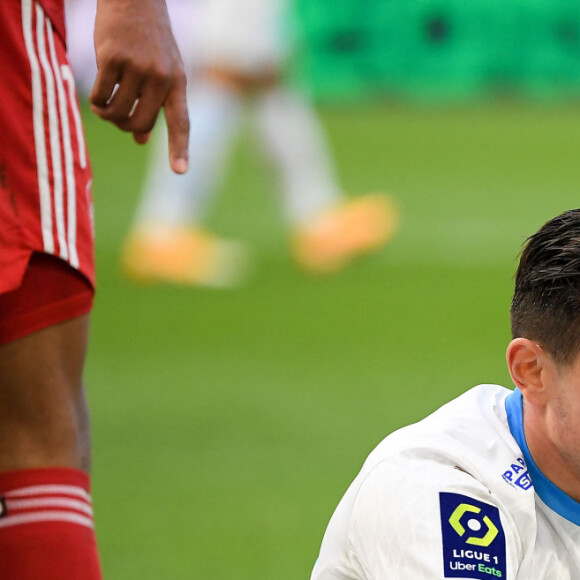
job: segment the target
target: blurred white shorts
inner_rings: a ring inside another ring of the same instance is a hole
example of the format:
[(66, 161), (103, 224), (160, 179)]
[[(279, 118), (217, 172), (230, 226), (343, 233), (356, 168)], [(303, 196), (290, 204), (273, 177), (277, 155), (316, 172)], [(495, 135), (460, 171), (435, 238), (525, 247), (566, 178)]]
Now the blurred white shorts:
[(225, 67), (240, 73), (250, 74), (279, 68), (284, 62), (290, 50), (289, 21), (289, 0), (199, 0), (203, 5), (199, 15), (199, 36), (193, 47), (198, 49), (199, 58), (202, 64)]

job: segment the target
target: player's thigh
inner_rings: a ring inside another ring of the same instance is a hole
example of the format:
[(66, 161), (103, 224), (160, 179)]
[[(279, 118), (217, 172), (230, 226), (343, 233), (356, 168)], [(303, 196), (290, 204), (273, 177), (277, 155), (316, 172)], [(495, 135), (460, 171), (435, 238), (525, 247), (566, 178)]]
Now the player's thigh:
[(87, 348), (90, 312), (93, 300), (93, 287), (83, 275), (58, 258), (44, 254), (33, 253), (19, 287), (15, 290), (0, 295), (0, 469), (36, 467), (54, 464), (80, 467), (88, 461), (88, 421), (82, 386), (82, 371)]
[(82, 372), (87, 346), (89, 323), (89, 313), (48, 327), (0, 347), (0, 471), (56, 466), (66, 466), (88, 470), (90, 459), (88, 417), (82, 383)]
[(74, 409), (82, 384), (82, 372), (87, 348), (90, 312), (93, 304), (94, 292), (93, 286), (85, 276), (57, 257), (34, 251), (29, 260), (19, 286), (14, 290), (0, 294), (0, 430), (7, 415), (23, 423), (39, 424), (50, 423), (52, 416), (61, 405)]
[(89, 313), (55, 324), (7, 344), (0, 346), (0, 429), (5, 414), (20, 416), (22, 421), (29, 415), (40, 424), (44, 420), (50, 420), (51, 409), (72, 404), (81, 396), (83, 367), (87, 348), (89, 324)]

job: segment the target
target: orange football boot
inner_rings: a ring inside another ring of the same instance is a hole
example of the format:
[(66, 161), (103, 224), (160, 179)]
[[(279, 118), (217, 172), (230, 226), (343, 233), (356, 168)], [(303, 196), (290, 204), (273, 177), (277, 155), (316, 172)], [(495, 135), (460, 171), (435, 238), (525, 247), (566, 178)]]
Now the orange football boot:
[(223, 239), (197, 228), (156, 225), (138, 227), (130, 234), (123, 248), (121, 259), (121, 268), (125, 275), (137, 283), (166, 283), (192, 286), (229, 287), (240, 284), (248, 267), (248, 256), (244, 247), (239, 243)]
[(295, 231), (293, 239), (293, 253), (296, 260), (306, 270), (316, 273), (333, 273), (343, 268), (355, 257), (369, 253), (387, 244), (395, 236), (399, 222), (399, 209), (390, 197), (380, 194), (373, 194), (360, 197), (333, 208), (317, 217), (309, 223)]

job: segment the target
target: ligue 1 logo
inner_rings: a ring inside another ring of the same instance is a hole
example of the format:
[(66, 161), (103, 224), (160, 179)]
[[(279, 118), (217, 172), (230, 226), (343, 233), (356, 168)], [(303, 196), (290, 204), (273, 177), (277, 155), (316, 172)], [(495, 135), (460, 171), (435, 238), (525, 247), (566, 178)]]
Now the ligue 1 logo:
[[(479, 532), (485, 526), (487, 528), (483, 536), (470, 536), (465, 539), (465, 543), (477, 546), (488, 547), (494, 540), (497, 536), (499, 530), (488, 516), (484, 515), (481, 523), (480, 519), (472, 518), (467, 519), (466, 525), (472, 532)], [(465, 503), (461, 503), (454, 511), (449, 520), (449, 522), (458, 535), (462, 537), (468, 532), (461, 522), (464, 515), (469, 513), (474, 514), (481, 514), (481, 509), (475, 506)]]
[(498, 508), (492, 505), (461, 494), (440, 492), (440, 505), (444, 574), (444, 578), (463, 578), (487, 580), (506, 577), (506, 551), (505, 538)]

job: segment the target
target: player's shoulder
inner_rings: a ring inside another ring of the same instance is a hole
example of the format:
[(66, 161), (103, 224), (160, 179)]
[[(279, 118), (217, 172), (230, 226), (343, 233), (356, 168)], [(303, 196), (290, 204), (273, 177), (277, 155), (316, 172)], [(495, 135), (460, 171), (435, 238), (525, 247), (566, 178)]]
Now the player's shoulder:
[(510, 552), (517, 560), (521, 555), (521, 545), (528, 545), (536, 525), (534, 490), (521, 452), (510, 432), (504, 403), (512, 391), (496, 385), (481, 385), (468, 391), (419, 422), (399, 430), (383, 440), (369, 456), (354, 485), (350, 529), (364, 545), (366, 535), (386, 529), (400, 531), (405, 529), (410, 538), (419, 533), (416, 522), (431, 522), (433, 534), (458, 510), (466, 508), (487, 515), (499, 529), (505, 529)]
[(437, 486), (441, 489), (463, 489), (482, 498), (492, 493), (511, 512), (513, 507), (516, 511), (533, 509), (533, 487), (520, 449), (510, 431), (504, 401), (513, 392), (497, 385), (481, 385), (471, 389), (439, 409), (421, 421), (403, 428), (386, 437), (371, 453), (365, 462), (357, 479), (357, 494), (381, 494), (388, 495), (406, 489), (411, 493), (419, 496)]
[(445, 422), (451, 420), (460, 423), (467, 417), (485, 422), (496, 423), (497, 418), (503, 423), (506, 416), (505, 405), (506, 399), (513, 391), (499, 385), (489, 384), (481, 384), (468, 390), (452, 400), (444, 404), (420, 423), (427, 423), (434, 422), (443, 417)]
[(497, 385), (479, 385), (469, 390), (441, 407), (420, 421), (402, 428), (387, 436), (368, 457), (366, 464), (367, 468), (371, 468), (387, 457), (402, 455), (410, 461), (432, 460), (437, 457), (454, 461), (477, 459), (496, 459), (500, 456), (518, 454), (519, 450), (510, 432), (505, 407), (505, 401), (512, 391)]

